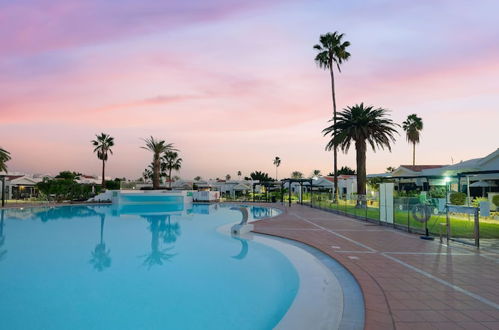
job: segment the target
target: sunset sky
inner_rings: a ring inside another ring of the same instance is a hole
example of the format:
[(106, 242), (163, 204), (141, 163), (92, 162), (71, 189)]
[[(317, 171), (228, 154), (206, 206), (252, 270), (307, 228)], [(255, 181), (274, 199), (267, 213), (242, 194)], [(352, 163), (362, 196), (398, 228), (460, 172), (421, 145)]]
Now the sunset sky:
[[(184, 161), (180, 176), (191, 180), (196, 175), (212, 178), (260, 170), (275, 174), (272, 161), (275, 156), (281, 157), (280, 177), (287, 176), (295, 169), (309, 175), (314, 168), (326, 173), (332, 170), (332, 153), (323, 151), (327, 140), (321, 133), (332, 115), (329, 75), (314, 64), (314, 45), (322, 33), (341, 31), (351, 43), (351, 57), (337, 77), (337, 100), (339, 108), (361, 102), (390, 109), (394, 120), (400, 124), (410, 113), (416, 113), (425, 120), (421, 143), (417, 148), (416, 159), (418, 164), (444, 164), (487, 155), (499, 147), (499, 24), (497, 20), (498, 0), (343, 1), (335, 0), (260, 0), (246, 1), (224, 0), (197, 1), (65, 0), (0, 0), (0, 146), (11, 152), (10, 171), (53, 174), (66, 169), (99, 175), (100, 165), (90, 143), (96, 133), (105, 132), (115, 137), (116, 145), (107, 166), (110, 177), (138, 178), (151, 160), (151, 154), (140, 148), (145, 137), (152, 136), (175, 143)], [(411, 163), (412, 150), (402, 132), (392, 150), (367, 154), (367, 173), (383, 172), (386, 167)], [(339, 166), (355, 167), (355, 153), (353, 149), (346, 155), (339, 152)]]

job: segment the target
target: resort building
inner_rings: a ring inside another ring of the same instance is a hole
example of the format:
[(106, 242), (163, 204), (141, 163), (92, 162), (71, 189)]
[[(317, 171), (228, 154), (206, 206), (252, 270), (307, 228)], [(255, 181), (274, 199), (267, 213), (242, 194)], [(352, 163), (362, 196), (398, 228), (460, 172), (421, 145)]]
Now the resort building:
[[(340, 198), (350, 199), (353, 194), (357, 193), (357, 180), (356, 175), (338, 175), (338, 185)], [(314, 190), (325, 191), (332, 191), (334, 186), (334, 176), (320, 176), (312, 179), (312, 183)], [(310, 182), (303, 182), (301, 185), (297, 182), (293, 182), (290, 184), (286, 182), (284, 185), (285, 190), (291, 185), (291, 193), (299, 193), (301, 187), (303, 187), (303, 192), (310, 192)]]
[(432, 187), (446, 187), (451, 191), (458, 191), (467, 193), (471, 197), (490, 197), (499, 192), (499, 149), (496, 150), (482, 158), (477, 158), (464, 161), (450, 165), (418, 165), (414, 166), (406, 165), (401, 165), (391, 173), (375, 174), (368, 175), (368, 178), (381, 178), (395, 182), (398, 190), (416, 190), (427, 191)]
[[(39, 194), (36, 188), (36, 184), (42, 181), (43, 177), (38, 177), (30, 176), (23, 174), (8, 174), (4, 176), (5, 180), (5, 199), (25, 199), (35, 197)], [(3, 194), (2, 187), (0, 183), (0, 196)]]

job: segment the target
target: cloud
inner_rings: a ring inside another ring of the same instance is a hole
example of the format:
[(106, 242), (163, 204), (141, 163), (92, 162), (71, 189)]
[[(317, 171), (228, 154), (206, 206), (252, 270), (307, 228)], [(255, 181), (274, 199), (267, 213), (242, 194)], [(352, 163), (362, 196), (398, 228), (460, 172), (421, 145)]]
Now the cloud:
[(0, 17), (0, 38), (2, 45), (0, 52), (0, 56), (26, 55), (70, 47), (89, 45), (160, 31), (166, 32), (191, 25), (221, 20), (236, 14), (261, 7), (269, 7), (269, 2), (263, 0), (243, 1), (224, 0), (202, 1), (134, 1), (130, 0), (114, 1), (89, 0), (85, 1), (69, 0), (41, 0), (37, 1), (21, 1), (9, 2), (1, 4)]
[(154, 97), (153, 97), (125, 103), (115, 104), (87, 111), (90, 113), (116, 111), (128, 109), (135, 109), (143, 107), (155, 106), (159, 106), (188, 101), (195, 100), (204, 99), (209, 96), (203, 95), (159, 95)]

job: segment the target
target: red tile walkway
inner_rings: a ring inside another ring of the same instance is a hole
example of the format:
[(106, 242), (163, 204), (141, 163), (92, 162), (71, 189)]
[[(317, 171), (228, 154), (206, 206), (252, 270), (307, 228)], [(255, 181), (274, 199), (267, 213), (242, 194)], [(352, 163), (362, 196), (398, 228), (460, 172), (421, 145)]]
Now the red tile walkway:
[(277, 217), (255, 222), (255, 232), (288, 238), (308, 244), (333, 257), (349, 270), (357, 280), (364, 294), (366, 314), (366, 329), (499, 329), (499, 254), (483, 252), (456, 244), (449, 247), (442, 245), (437, 241), (425, 241), (414, 235), (339, 215), (318, 210), (306, 206), (294, 205), (290, 207), (280, 207), (285, 212)]

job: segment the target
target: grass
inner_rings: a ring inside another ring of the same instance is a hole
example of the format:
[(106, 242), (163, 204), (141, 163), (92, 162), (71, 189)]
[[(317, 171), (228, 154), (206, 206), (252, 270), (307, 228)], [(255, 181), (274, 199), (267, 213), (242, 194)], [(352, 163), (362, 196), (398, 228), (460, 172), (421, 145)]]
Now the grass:
[[(314, 201), (314, 206), (318, 206), (322, 208), (337, 210), (350, 214), (374, 220), (379, 220), (379, 208), (377, 205), (369, 206), (365, 209), (355, 208), (355, 201), (340, 201), (338, 205), (326, 200)], [(451, 216), (450, 219), (451, 236), (455, 238), (473, 238), (474, 232), (474, 221), (472, 217), (469, 221), (466, 217)], [(417, 231), (424, 231), (424, 224), (416, 220), (412, 217), (411, 213), (406, 210), (396, 210), (394, 216), (394, 223), (400, 226), (408, 227), (412, 230)], [(480, 237), (485, 239), (490, 238), (499, 238), (499, 221), (480, 221)], [(428, 229), (431, 234), (436, 235), (440, 235), (440, 223), (446, 223), (446, 217), (444, 213), (439, 215), (432, 215), (428, 222)]]

